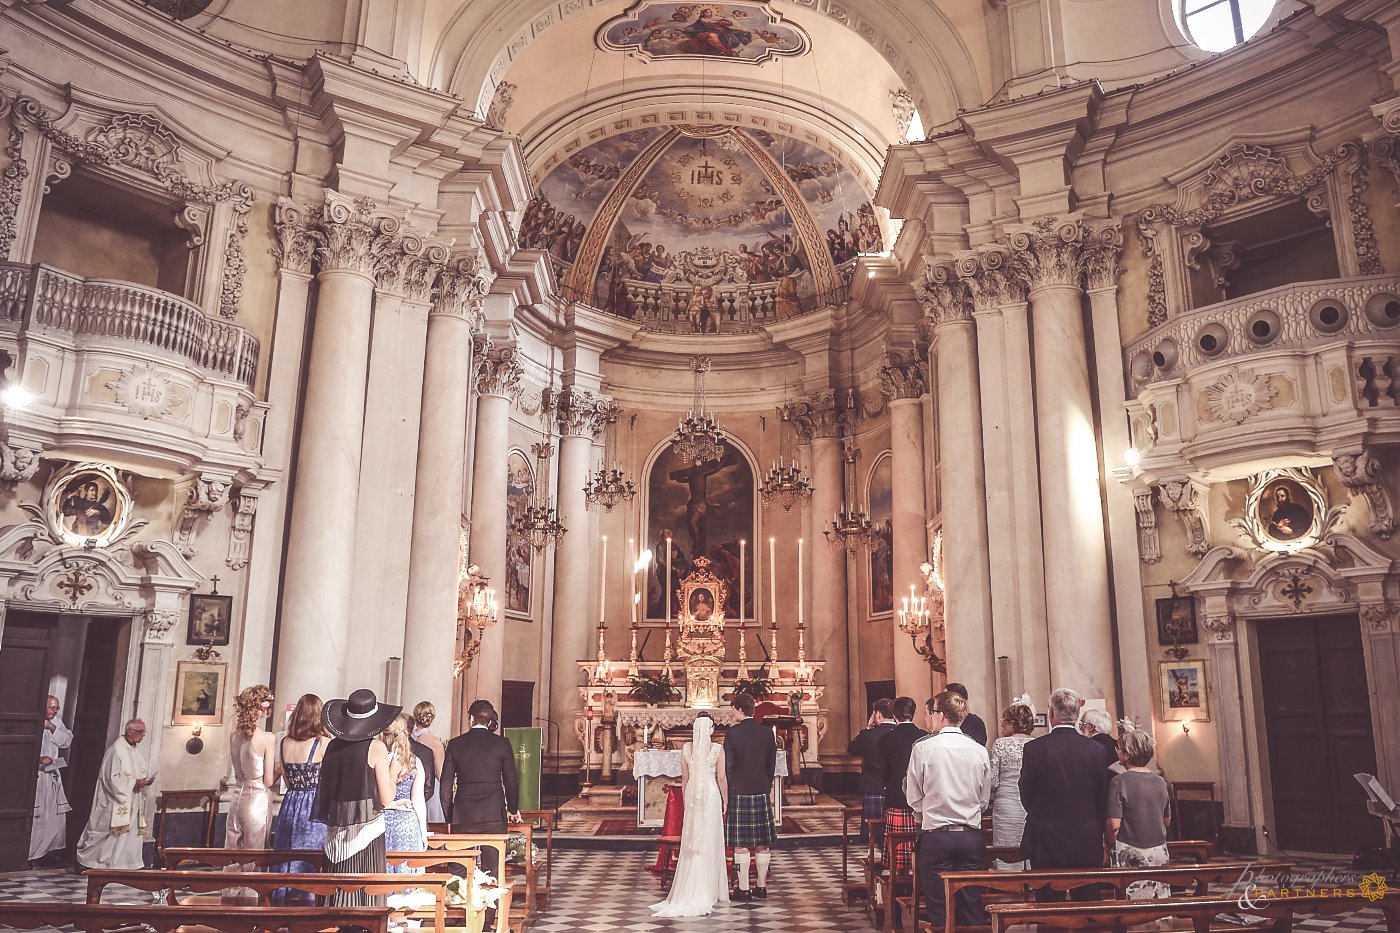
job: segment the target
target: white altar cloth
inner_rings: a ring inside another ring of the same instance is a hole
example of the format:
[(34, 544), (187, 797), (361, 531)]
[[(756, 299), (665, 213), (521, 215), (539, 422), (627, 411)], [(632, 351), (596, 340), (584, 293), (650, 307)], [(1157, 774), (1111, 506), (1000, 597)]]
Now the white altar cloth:
[[(648, 748), (635, 751), (633, 773), (635, 777), (668, 777), (677, 778), (681, 776), (681, 758), (682, 754), (681, 750), (653, 749)], [(778, 749), (775, 773), (775, 777), (779, 778), (788, 776), (786, 752)]]

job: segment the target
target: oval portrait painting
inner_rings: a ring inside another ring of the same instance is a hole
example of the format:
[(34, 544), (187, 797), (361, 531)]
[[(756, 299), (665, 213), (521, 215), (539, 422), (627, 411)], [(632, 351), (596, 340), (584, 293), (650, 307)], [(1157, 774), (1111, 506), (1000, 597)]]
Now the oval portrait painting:
[(80, 546), (105, 546), (115, 540), (125, 528), (131, 513), (130, 493), (112, 468), (104, 464), (79, 464), (60, 471), (50, 481), (46, 497), (49, 523), (55, 534), (69, 544)]
[(694, 621), (701, 622), (708, 622), (715, 613), (715, 597), (713, 591), (704, 587), (697, 587), (691, 592), (688, 604), (689, 614)]
[(1281, 478), (1269, 482), (1262, 491), (1257, 506), (1257, 518), (1259, 525), (1268, 537), (1279, 542), (1293, 542), (1311, 533), (1318, 521), (1313, 499), (1300, 483), (1293, 479)]

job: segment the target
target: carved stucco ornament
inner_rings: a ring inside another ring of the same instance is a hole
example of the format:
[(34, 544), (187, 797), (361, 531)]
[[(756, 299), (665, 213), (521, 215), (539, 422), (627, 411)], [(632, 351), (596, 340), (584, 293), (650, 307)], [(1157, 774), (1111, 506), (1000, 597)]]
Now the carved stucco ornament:
[(1207, 487), (1189, 480), (1169, 480), (1159, 487), (1160, 500), (1178, 515), (1186, 531), (1188, 540), (1186, 550), (1193, 555), (1200, 557), (1210, 550), (1207, 533), (1206, 505), (1208, 497)]
[(1228, 372), (1204, 391), (1208, 408), (1216, 421), (1229, 421), (1240, 424), (1252, 417), (1272, 408), (1272, 401), (1279, 390), (1271, 384), (1269, 377), (1249, 370), (1236, 369)]
[(1396, 525), (1392, 496), (1385, 484), (1380, 460), (1369, 450), (1334, 454), (1334, 464), (1338, 478), (1347, 489), (1351, 495), (1364, 497), (1369, 507), (1368, 527), (1371, 532), (1382, 538), (1389, 538), (1394, 532)]
[(124, 372), (116, 379), (107, 383), (107, 387), (113, 390), (117, 404), (143, 419), (161, 418), (171, 413), (180, 400), (176, 382), (167, 374), (142, 363)]

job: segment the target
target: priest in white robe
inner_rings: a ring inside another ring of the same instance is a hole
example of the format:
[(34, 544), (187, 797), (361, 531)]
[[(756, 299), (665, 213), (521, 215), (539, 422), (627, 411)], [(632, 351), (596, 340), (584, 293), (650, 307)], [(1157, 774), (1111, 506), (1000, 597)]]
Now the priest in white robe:
[(61, 779), (61, 770), (68, 764), (61, 753), (71, 745), (73, 734), (58, 717), (60, 702), (57, 697), (51, 695), (46, 698), (45, 719), (43, 724), (29, 856), (30, 861), (41, 859), (52, 851), (64, 849), (66, 842), (66, 816), (71, 810)]
[(147, 764), (138, 747), (146, 735), (146, 725), (140, 719), (133, 719), (126, 724), (123, 734), (108, 750), (102, 762), (91, 814), (78, 844), (77, 861), (82, 868), (109, 869), (139, 869), (144, 868), (142, 850), (148, 830), (145, 809), (145, 789), (154, 783), (154, 777), (147, 777)]

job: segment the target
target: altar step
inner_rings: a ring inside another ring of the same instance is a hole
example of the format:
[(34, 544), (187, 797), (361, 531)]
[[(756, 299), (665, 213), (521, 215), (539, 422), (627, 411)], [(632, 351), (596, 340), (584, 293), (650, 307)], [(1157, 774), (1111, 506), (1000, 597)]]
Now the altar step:
[[(657, 827), (636, 827), (636, 805), (622, 805), (623, 786), (595, 785), (589, 789), (588, 797), (578, 796), (560, 804), (554, 842), (562, 848), (581, 849), (642, 850), (655, 847), (660, 831)], [(809, 792), (807, 787), (801, 785), (784, 790), (783, 829), (779, 834), (778, 847), (828, 845), (840, 840), (842, 803), (820, 792)]]

